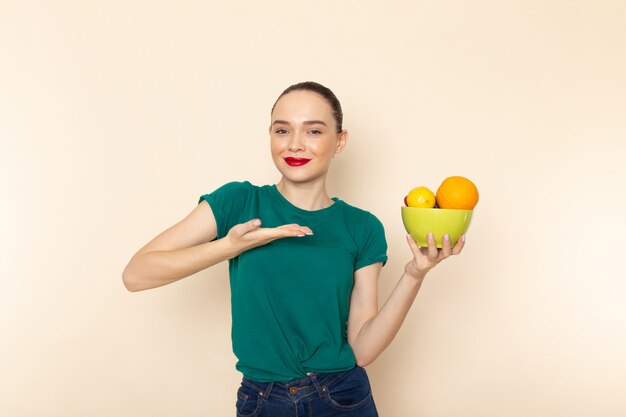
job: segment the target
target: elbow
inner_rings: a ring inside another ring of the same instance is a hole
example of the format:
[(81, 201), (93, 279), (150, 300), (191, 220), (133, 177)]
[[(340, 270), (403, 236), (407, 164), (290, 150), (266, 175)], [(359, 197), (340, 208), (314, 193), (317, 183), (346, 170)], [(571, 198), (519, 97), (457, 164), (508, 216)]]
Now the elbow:
[(356, 336), (351, 339), (349, 337), (348, 343), (352, 350), (355, 360), (355, 364), (359, 367), (365, 367), (369, 365), (379, 356), (380, 352), (378, 347), (369, 345), (363, 340), (356, 340)]
[(130, 292), (136, 292), (141, 290), (141, 289), (138, 284), (138, 281), (135, 279), (128, 266), (124, 269), (124, 270), (122, 274), (122, 281), (126, 289)]
[(365, 367), (371, 364), (376, 358), (376, 356), (362, 352), (354, 352), (356, 366), (361, 367)]
[(368, 358), (356, 357), (356, 366), (360, 367), (362, 368), (367, 366), (373, 362), (373, 358)]

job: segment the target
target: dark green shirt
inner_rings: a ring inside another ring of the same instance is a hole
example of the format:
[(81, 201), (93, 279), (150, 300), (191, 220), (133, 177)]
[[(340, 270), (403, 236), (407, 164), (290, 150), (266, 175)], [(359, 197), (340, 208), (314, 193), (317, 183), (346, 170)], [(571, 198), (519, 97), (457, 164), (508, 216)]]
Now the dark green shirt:
[(217, 224), (217, 239), (224, 237), (234, 225), (258, 218), (262, 220), (262, 227), (273, 227), (293, 223), (309, 227), (314, 232), (312, 236), (283, 238), (242, 253), (229, 261), (232, 316), (232, 343), (234, 353), (238, 359), (236, 367), (247, 379), (265, 382), (290, 380), (305, 377), (307, 372), (335, 372), (351, 369), (356, 364), (353, 352), (347, 341), (346, 330), (354, 270), (378, 262), (387, 263), (387, 245), (382, 224), (373, 214), (352, 206), (337, 198), (333, 198), (334, 204), (321, 210), (310, 211), (297, 208), (281, 195), (275, 185), (256, 186), (246, 181), (228, 183), (209, 194), (203, 195), (199, 201), (206, 200), (212, 208)]

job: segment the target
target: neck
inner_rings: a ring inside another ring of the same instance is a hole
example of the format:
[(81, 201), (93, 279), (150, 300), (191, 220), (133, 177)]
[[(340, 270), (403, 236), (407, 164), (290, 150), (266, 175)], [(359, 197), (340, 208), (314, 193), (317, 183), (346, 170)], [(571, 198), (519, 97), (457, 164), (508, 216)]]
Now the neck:
[(326, 191), (324, 180), (314, 182), (298, 183), (294, 183), (287, 180), (283, 177), (276, 185), (278, 190), (290, 203), (299, 208), (310, 211), (319, 210), (328, 207), (335, 203), (329, 197)]

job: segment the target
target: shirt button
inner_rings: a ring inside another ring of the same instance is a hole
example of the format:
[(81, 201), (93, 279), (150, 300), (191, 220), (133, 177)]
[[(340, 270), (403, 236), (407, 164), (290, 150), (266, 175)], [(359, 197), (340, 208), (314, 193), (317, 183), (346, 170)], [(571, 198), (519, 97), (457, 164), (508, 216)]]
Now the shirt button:
[(288, 391), (291, 395), (294, 395), (298, 392), (298, 388), (296, 387), (290, 387)]

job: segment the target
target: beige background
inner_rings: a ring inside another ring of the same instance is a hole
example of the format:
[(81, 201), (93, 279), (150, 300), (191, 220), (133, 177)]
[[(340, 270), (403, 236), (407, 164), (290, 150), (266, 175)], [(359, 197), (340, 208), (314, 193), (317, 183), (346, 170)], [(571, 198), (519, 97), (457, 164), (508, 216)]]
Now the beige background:
[(341, 0), (241, 2), (185, 1), (0, 1), (0, 6), (0, 289), (0, 415), (16, 417), (232, 416), (239, 378), (230, 349), (229, 296), (226, 263), (164, 288), (131, 294), (122, 286), (121, 273), (133, 252), (192, 210), (199, 196), (228, 181), (248, 179), (257, 184), (275, 183), (279, 178), (270, 158), (266, 130), (272, 101), (290, 83), (312, 79), (330, 86), (342, 101), (352, 141), (331, 167), (329, 193), (375, 213), (386, 227), (390, 259), (381, 276), (381, 303), (387, 297), (410, 255), (398, 211), (407, 190), (420, 184), (435, 188), (447, 175), (467, 175), (482, 192), (464, 253), (437, 268), (428, 278), (395, 342), (368, 369), (381, 416), (440, 417), (625, 416), (626, 314), (624, 273), (626, 116), (626, 4), (622, 1), (408, 1), (370, 2)]

